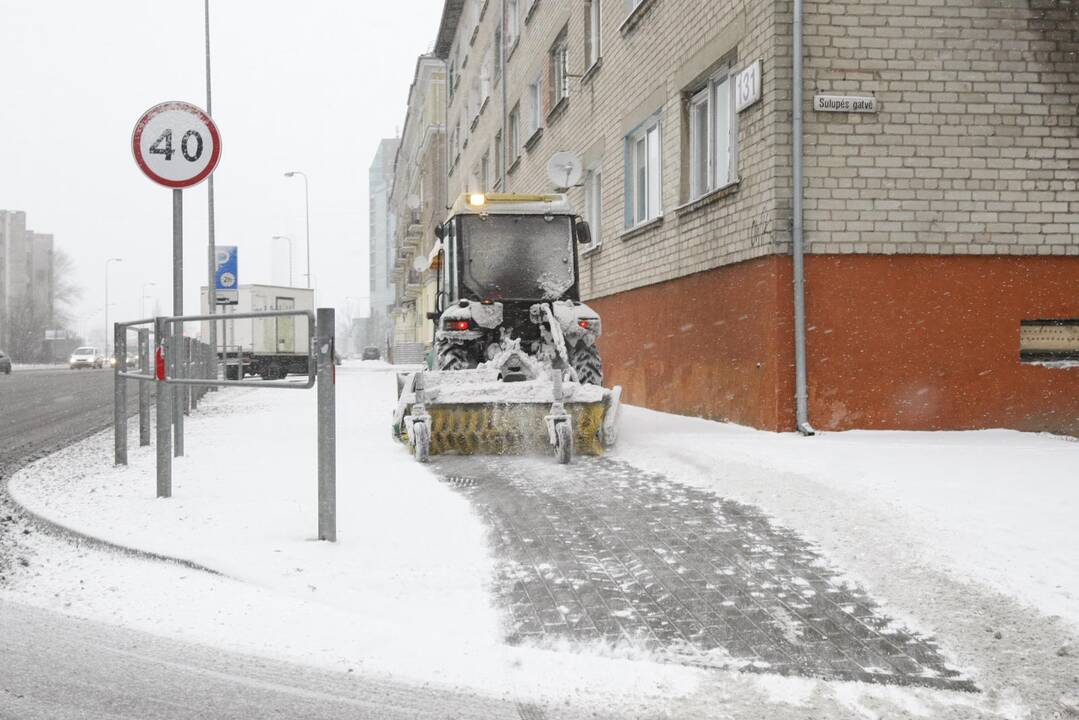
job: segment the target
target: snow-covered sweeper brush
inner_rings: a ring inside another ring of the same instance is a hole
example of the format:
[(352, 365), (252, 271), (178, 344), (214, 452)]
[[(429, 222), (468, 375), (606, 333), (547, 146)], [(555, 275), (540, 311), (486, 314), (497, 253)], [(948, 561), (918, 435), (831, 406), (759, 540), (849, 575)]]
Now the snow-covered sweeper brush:
[(394, 436), (411, 447), (420, 462), (439, 454), (515, 454), (550, 451), (564, 464), (576, 453), (596, 455), (615, 443), (622, 388), (604, 389), (602, 365), (596, 342), (601, 332), (601, 318), (579, 299), (579, 273), (574, 242), (590, 243), (589, 226), (578, 218), (563, 195), (470, 195), (458, 199), (448, 220), (437, 230), (438, 241), (426, 264), (438, 270), (439, 311), (428, 314), (437, 324), (435, 335), (435, 370), (398, 376), (399, 398), (393, 425)]

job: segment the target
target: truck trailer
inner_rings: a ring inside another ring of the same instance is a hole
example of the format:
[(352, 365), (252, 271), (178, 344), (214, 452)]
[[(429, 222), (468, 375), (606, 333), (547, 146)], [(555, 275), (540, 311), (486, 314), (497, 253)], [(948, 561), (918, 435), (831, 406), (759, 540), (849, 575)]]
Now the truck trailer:
[[(309, 370), (308, 321), (304, 316), (265, 319), (217, 320), (218, 359), (226, 364), (228, 379), (240, 379), (244, 376), (256, 375), (268, 380), (282, 379), (289, 374), (307, 374)], [(313, 289), (257, 284), (238, 286), (237, 304), (218, 306), (217, 312), (227, 318), (227, 314), (279, 310), (303, 310), (314, 311), (314, 293)], [(207, 291), (204, 286), (201, 290), (201, 306), (203, 314), (209, 313)], [(201, 336), (204, 341), (209, 340), (209, 322), (202, 322)]]

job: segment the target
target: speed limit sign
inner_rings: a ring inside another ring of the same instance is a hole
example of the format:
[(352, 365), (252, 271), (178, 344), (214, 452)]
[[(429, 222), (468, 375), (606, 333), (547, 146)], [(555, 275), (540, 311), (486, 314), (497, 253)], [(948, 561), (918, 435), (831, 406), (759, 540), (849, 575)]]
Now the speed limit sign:
[(190, 187), (200, 183), (214, 171), (221, 154), (221, 142), (217, 127), (209, 116), (197, 106), (181, 101), (160, 103), (146, 111), (136, 124), (132, 136), (132, 151), (139, 168), (154, 182), (175, 189)]

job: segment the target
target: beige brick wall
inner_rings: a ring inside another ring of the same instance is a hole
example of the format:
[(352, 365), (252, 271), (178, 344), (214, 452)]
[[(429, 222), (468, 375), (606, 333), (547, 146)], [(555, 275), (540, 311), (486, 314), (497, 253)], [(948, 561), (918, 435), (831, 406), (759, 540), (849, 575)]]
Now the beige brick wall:
[(1079, 255), (1079, 6), (1069, 0), (850, 0), (839, 2), (806, 0), (807, 102), (814, 93), (876, 96), (880, 112), (869, 116), (806, 112), (806, 232), (811, 252), (878, 253)]
[[(776, 81), (772, 66), (774, 19), (771, 3), (734, 0), (652, 0), (631, 30), (621, 28), (627, 16), (623, 0), (603, 0), (601, 66), (586, 77), (571, 80), (568, 108), (545, 123), (542, 136), (522, 154), (507, 183), (512, 192), (550, 191), (546, 165), (553, 153), (569, 149), (587, 158), (601, 153), (604, 186), (602, 247), (581, 257), (582, 291), (585, 297), (602, 296), (773, 252), (776, 231), (775, 190), (776, 158), (774, 101)], [(727, 195), (695, 209), (683, 209), (683, 100), (687, 76), (727, 57), (734, 58), (739, 68), (758, 58), (763, 60), (763, 101), (740, 115), (739, 184)], [(585, 75), (585, 3), (581, 0), (539, 0), (508, 58), (508, 106), (524, 106), (527, 84), (546, 67), (549, 49), (563, 28), (568, 28), (570, 74)], [(661, 111), (663, 169), (661, 222), (630, 238), (624, 238), (624, 139), (630, 119), (652, 110)], [(485, 47), (493, 40), (500, 12), (500, 0), (490, 0), (473, 42), (467, 5), (455, 46), (458, 67), (468, 57), (449, 111), (451, 130), (467, 104), (467, 90), (479, 71)], [(501, 87), (497, 85), (450, 176), (451, 194), (475, 187), (474, 174), (483, 152), (491, 148), (501, 123)], [(571, 189), (570, 198), (583, 211), (583, 190)]]
[[(1072, 0), (806, 0), (806, 236), (810, 253), (1038, 254), (1079, 255), (1079, 22)], [(602, 159), (604, 183), (602, 248), (581, 257), (582, 295), (599, 297), (776, 252), (790, 252), (790, 0), (648, 0), (634, 27), (627, 29), (624, 0), (603, 0), (602, 66), (571, 82), (568, 108), (550, 121), (508, 177), (508, 189), (518, 193), (550, 190), (545, 167), (552, 153), (564, 150)], [(734, 190), (701, 206), (684, 206), (685, 98), (695, 71), (730, 56), (738, 69), (762, 59), (763, 101), (739, 115), (739, 182)], [(450, 131), (461, 117), (462, 148), (449, 177), (450, 194), (479, 187), (475, 177), (484, 151), (494, 160), (494, 137), (502, 125), (501, 85), (495, 84), (474, 129), (464, 110), (500, 18), (501, 0), (467, 0), (453, 51), (460, 77), (448, 113)], [(568, 28), (570, 74), (584, 75), (584, 0), (538, 0), (507, 60), (508, 107), (524, 102), (528, 82), (547, 65), (547, 52), (562, 28)], [(661, 111), (663, 160), (662, 221), (631, 237), (624, 234), (624, 140), (628, 123), (653, 108)], [(816, 94), (875, 95), (880, 111), (870, 116), (812, 112), (812, 97)], [(583, 210), (583, 192), (574, 188), (570, 198)], [(523, 16), (531, 1), (520, 0)]]

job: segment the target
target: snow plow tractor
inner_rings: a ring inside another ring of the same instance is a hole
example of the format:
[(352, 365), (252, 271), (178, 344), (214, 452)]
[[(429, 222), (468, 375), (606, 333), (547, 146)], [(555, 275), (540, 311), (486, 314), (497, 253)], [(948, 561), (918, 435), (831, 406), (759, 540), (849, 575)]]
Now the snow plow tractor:
[(436, 231), (438, 241), (427, 261), (427, 268), (437, 268), (438, 311), (427, 314), (436, 324), (434, 369), (398, 376), (399, 397), (393, 424), (394, 437), (409, 445), (421, 463), (438, 454), (520, 454), (552, 451), (560, 463), (569, 463), (574, 454), (599, 455), (616, 440), (622, 388), (604, 389), (602, 363), (596, 343), (602, 328), (600, 316), (579, 300), (579, 275), (575, 242), (590, 243), (589, 227), (575, 214), (564, 195), (471, 195), (462, 196), (454, 205), (448, 220)]

